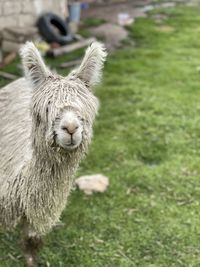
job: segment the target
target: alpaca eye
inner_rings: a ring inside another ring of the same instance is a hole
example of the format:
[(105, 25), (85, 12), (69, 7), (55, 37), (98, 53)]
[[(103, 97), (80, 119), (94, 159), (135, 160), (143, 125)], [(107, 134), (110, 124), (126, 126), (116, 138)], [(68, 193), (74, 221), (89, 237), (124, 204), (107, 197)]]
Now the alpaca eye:
[(84, 118), (83, 118), (79, 116), (78, 115), (78, 119), (82, 122), (84, 122)]
[(62, 130), (67, 131), (67, 128), (64, 126), (61, 127)]

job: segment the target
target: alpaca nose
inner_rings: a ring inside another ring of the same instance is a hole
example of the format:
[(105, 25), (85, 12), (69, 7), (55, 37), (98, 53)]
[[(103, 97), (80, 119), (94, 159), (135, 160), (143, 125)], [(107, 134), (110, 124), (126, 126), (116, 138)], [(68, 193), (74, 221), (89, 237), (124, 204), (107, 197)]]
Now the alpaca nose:
[(71, 135), (75, 133), (79, 127), (77, 123), (76, 123), (70, 122), (72, 123), (68, 123), (65, 128), (66, 128), (67, 132)]

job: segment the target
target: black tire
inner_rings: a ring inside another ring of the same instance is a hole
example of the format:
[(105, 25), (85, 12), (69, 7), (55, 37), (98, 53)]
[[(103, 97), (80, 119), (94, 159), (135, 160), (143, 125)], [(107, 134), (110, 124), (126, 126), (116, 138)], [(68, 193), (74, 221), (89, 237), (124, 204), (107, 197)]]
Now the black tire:
[(62, 45), (63, 45), (71, 41), (72, 41), (72, 37), (69, 31), (67, 23), (63, 19), (56, 15), (51, 13), (46, 13), (39, 18), (37, 24), (39, 31), (42, 37), (49, 43), (56, 42)]

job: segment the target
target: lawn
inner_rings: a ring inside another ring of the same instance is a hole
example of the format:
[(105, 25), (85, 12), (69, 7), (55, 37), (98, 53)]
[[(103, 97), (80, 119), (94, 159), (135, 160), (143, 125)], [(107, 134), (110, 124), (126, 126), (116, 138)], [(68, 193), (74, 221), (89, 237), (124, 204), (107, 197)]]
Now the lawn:
[[(45, 245), (41, 253), (41, 266), (65, 267), (200, 267), (200, 83), (200, 17), (200, 7), (180, 7), (155, 11), (146, 18), (138, 19), (134, 25), (129, 27), (130, 37), (136, 41), (136, 47), (125, 47), (117, 51), (109, 57), (105, 68), (103, 84), (97, 88), (96, 92), (101, 102), (101, 109), (95, 127), (94, 139), (87, 159), (81, 164), (78, 175), (97, 173), (102, 173), (110, 177), (110, 187), (106, 193), (87, 196), (78, 191), (73, 191), (68, 205), (63, 214), (62, 219), (65, 225), (51, 232), (45, 239)], [(23, 266), (19, 244), (19, 237), (18, 232), (11, 234), (0, 232), (0, 267)], [(155, 22), (154, 17), (156, 12), (164, 14), (168, 17), (163, 23)], [(69, 57), (64, 57), (55, 61), (47, 60), (54, 68), (60, 61), (64, 61)], [(14, 63), (6, 69), (15, 72)], [(73, 58), (78, 54), (69, 56)]]

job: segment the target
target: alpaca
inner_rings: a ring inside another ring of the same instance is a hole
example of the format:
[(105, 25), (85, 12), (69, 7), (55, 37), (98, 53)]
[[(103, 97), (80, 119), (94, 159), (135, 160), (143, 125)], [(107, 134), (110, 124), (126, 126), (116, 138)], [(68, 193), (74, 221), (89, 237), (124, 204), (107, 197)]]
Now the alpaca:
[(95, 41), (87, 50), (80, 66), (66, 77), (52, 73), (45, 64), (39, 52), (32, 42), (27, 42), (21, 50), (21, 55), (25, 76), (11, 83), (0, 90), (0, 208), (0, 225), (6, 228), (11, 228), (20, 223), (22, 227), (24, 253), (26, 266), (37, 266), (37, 254), (41, 241), (41, 237), (48, 233), (59, 221), (60, 216), (66, 204), (68, 196), (73, 184), (73, 177), (80, 161), (84, 158), (91, 140), (93, 123), (98, 110), (98, 99), (93, 95), (91, 88), (101, 80), (101, 72), (106, 56), (105, 46)]

